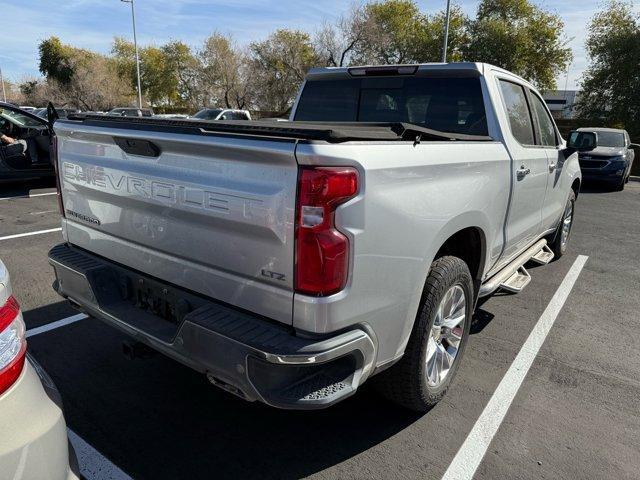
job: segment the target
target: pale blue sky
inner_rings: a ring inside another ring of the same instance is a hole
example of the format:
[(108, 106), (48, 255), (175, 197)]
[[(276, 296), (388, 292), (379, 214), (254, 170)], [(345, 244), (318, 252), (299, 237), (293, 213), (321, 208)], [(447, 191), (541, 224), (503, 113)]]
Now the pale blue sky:
[[(264, 37), (277, 28), (298, 28), (313, 32), (325, 19), (330, 20), (350, 8), (351, 0), (286, 0), (274, 1), (252, 0), (136, 0), (138, 34), (140, 43), (162, 43), (170, 39), (179, 39), (197, 47), (212, 31), (231, 33), (240, 45)], [(0, 67), (5, 76), (13, 80), (18, 80), (26, 75), (37, 75), (37, 45), (39, 41), (55, 34), (64, 42), (97, 51), (108, 52), (114, 36), (131, 37), (130, 6), (118, 0), (0, 0), (2, 23), (0, 31)], [(533, 0), (541, 6), (559, 13), (566, 23), (566, 34), (574, 53), (574, 61), (569, 71), (568, 87), (573, 89), (587, 63), (583, 47), (587, 21), (602, 3), (598, 0)], [(418, 3), (423, 10), (431, 12), (444, 8), (445, 0), (419, 0)], [(477, 7), (478, 1), (455, 1), (468, 13), (472, 14)], [(558, 79), (558, 88), (564, 88), (566, 78), (563, 73)]]

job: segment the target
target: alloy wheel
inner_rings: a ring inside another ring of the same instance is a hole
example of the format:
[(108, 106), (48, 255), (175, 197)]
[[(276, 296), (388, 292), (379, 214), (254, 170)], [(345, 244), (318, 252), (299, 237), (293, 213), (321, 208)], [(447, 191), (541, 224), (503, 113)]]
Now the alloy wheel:
[(427, 384), (431, 387), (439, 387), (451, 371), (461, 346), (466, 318), (466, 297), (463, 288), (459, 285), (454, 285), (447, 290), (440, 302), (428, 339), (426, 355), (426, 376)]

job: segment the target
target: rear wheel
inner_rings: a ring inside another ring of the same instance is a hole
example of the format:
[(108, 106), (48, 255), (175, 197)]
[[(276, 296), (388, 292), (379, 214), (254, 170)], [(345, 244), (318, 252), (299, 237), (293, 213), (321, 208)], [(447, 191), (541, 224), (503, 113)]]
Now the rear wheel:
[(564, 212), (553, 239), (549, 245), (554, 254), (554, 258), (560, 258), (565, 253), (570, 236), (573, 222), (575, 207), (575, 202), (576, 198), (573, 189), (570, 193)]
[(473, 308), (473, 285), (470, 273), (466, 263), (457, 257), (445, 256), (434, 261), (425, 285), (421, 306), (403, 357), (399, 362), (373, 379), (382, 395), (400, 405), (415, 411), (424, 412), (430, 409), (444, 396), (457, 370), (462, 357), (469, 333)]

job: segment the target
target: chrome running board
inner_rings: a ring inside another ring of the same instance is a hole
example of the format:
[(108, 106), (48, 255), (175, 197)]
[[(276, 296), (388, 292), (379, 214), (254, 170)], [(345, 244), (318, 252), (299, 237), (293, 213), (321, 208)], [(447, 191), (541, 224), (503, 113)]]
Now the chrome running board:
[(541, 239), (534, 244), (486, 281), (480, 286), (479, 297), (487, 296), (501, 288), (516, 293), (522, 290), (530, 282), (531, 277), (523, 266), (525, 264), (535, 256), (542, 258), (547, 258), (549, 252), (544, 249), (548, 248), (546, 239)]

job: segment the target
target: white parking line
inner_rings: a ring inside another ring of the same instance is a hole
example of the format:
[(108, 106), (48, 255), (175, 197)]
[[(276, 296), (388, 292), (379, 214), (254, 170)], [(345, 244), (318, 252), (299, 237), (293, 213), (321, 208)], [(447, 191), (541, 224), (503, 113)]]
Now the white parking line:
[(62, 230), (62, 228), (58, 227), (58, 228), (36, 231), (10, 235), (2, 237), (0, 237), (0, 241), (4, 240), (8, 240), (18, 238), (30, 236), (35, 235), (50, 233), (54, 232), (58, 232)]
[(70, 429), (67, 429), (69, 439), (72, 444), (77, 455), (81, 474), (88, 480), (131, 480), (131, 477), (126, 474), (110, 461)]
[(27, 330), (26, 335), (27, 338), (49, 331), (86, 319), (88, 316), (82, 313), (80, 313), (75, 315), (56, 321), (37, 327)]
[(0, 201), (5, 200), (17, 199), (28, 198), (38, 197), (43, 196), (56, 195), (57, 192), (48, 192), (46, 193), (40, 193), (25, 195), (19, 195), (7, 197), (4, 197), (0, 198)]
[(59, 211), (57, 210), (46, 210), (44, 211), (31, 212), (28, 214), (33, 215), (39, 215), (49, 213), (54, 213)]
[(443, 476), (443, 480), (463, 480), (472, 479), (520, 387), (575, 283), (588, 258), (587, 256), (579, 255), (568, 272), (517, 355), (466, 439)]

